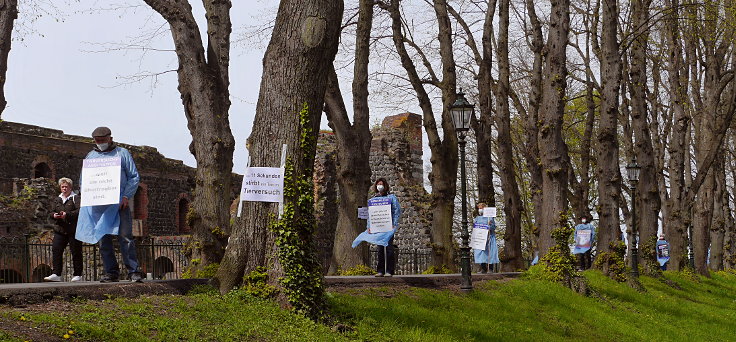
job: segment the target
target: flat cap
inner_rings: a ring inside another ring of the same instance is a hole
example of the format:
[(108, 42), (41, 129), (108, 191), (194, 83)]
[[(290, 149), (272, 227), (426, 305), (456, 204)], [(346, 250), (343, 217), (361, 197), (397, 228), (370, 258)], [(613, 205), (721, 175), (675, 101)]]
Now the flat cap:
[(110, 136), (111, 134), (111, 130), (107, 127), (103, 127), (97, 127), (92, 133), (92, 137), (101, 137)]

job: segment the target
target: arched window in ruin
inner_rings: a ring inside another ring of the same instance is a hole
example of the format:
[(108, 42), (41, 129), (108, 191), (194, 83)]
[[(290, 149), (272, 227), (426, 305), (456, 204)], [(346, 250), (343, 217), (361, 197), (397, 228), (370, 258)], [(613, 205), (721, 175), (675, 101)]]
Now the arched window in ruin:
[(189, 200), (185, 198), (180, 198), (178, 202), (177, 229), (180, 234), (185, 234), (191, 232), (191, 227), (189, 227), (186, 221), (186, 217), (189, 210)]
[(52, 178), (52, 171), (48, 164), (44, 162), (43, 162), (36, 164), (33, 171), (33, 178)]
[(133, 199), (133, 203), (132, 207), (133, 213), (133, 218), (146, 221), (148, 214), (147, 205), (148, 207), (147, 184), (140, 183), (136, 192)]

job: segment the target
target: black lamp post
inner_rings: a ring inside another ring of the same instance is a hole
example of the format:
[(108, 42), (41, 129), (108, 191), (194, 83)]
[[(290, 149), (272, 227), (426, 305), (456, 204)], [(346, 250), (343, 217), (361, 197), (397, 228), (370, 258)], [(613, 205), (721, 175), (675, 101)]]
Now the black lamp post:
[(635, 278), (639, 278), (638, 267), (638, 233), (636, 223), (636, 199), (637, 187), (641, 167), (636, 162), (636, 156), (634, 156), (632, 160), (631, 164), (627, 165), (626, 168), (630, 185), (632, 201), (632, 221), (630, 238), (632, 266), (631, 276)]
[(470, 291), (473, 289), (470, 269), (470, 254), (467, 209), (466, 181), (465, 152), (466, 143), (465, 139), (467, 131), (470, 129), (470, 124), (474, 109), (474, 105), (469, 103), (462, 92), (457, 94), (455, 102), (450, 106), (453, 122), (458, 138), (458, 144), (460, 148), (461, 185), (462, 203), (462, 227), (461, 268), (462, 279), (461, 290), (466, 291)]

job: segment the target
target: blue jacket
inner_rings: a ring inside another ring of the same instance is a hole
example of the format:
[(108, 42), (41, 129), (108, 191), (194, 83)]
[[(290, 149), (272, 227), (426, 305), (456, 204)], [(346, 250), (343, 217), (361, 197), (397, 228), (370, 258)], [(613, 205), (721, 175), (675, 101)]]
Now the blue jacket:
[(579, 254), (587, 252), (592, 246), (595, 240), (595, 230), (593, 226), (589, 223), (583, 224), (578, 224), (575, 229), (575, 242), (577, 242), (577, 236), (579, 231), (584, 230), (590, 230), (590, 246), (586, 247), (580, 247), (576, 245), (573, 250), (573, 254)]
[[(76, 233), (76, 239), (88, 243), (96, 243), (105, 235), (110, 234), (117, 235), (119, 230), (120, 222), (120, 204), (112, 204), (110, 205), (88, 206), (80, 209)], [(124, 197), (131, 199), (135, 194), (140, 181), (140, 176), (138, 172), (134, 161), (130, 153), (127, 149), (120, 147), (116, 147), (110, 151), (102, 152), (95, 150), (89, 152), (85, 159), (106, 158), (118, 156), (121, 158), (121, 175), (120, 186), (121, 190), (120, 199)]]
[[(392, 194), (387, 195), (391, 202), (392, 224), (395, 228), (391, 231), (378, 233), (370, 233), (366, 230), (356, 237), (352, 244), (353, 249), (356, 247), (362, 242), (384, 246), (388, 246), (389, 242), (393, 236), (398, 226), (401, 213), (401, 206), (396, 196)], [(370, 228), (370, 217), (367, 222), (367, 228)], [(375, 196), (372, 198), (379, 198), (384, 196)]]

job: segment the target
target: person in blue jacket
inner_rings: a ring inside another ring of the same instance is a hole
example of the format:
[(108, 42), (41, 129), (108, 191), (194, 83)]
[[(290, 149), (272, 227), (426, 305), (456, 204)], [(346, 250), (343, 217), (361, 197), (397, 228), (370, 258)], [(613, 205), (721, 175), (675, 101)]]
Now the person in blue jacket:
[(663, 233), (658, 234), (658, 239), (656, 243), (656, 249), (657, 259), (661, 270), (667, 270), (667, 264), (670, 258), (669, 254), (670, 250), (668, 242), (666, 241)]
[(588, 222), (589, 218), (585, 214), (580, 216), (580, 224), (577, 225), (575, 229), (575, 246), (573, 252), (573, 254), (577, 255), (578, 261), (578, 266), (580, 270), (586, 270), (592, 266), (591, 248), (595, 240), (595, 228)]
[(477, 203), (477, 215), (474, 220), (474, 229), (487, 229), (489, 230), (486, 241), (485, 249), (474, 249), (474, 262), (480, 265), (480, 273), (487, 273), (492, 266), (491, 265), (499, 263), (498, 248), (495, 232), (496, 226), (494, 217), (487, 217), (483, 216), (483, 211), (486, 210), (486, 203)]
[(352, 247), (354, 248), (363, 241), (377, 245), (378, 249), (378, 258), (375, 277), (391, 277), (395, 272), (396, 260), (394, 254), (393, 238), (398, 226), (401, 213), (401, 207), (399, 201), (395, 195), (390, 192), (390, 188), (388, 182), (383, 178), (379, 178), (374, 184), (373, 188), (377, 194), (369, 200), (369, 207), (371, 202), (382, 201), (386, 201), (390, 202), (391, 208), (392, 230), (385, 232), (371, 232), (371, 221), (369, 216), (367, 223), (367, 230), (360, 234), (353, 242)]
[(134, 282), (141, 282), (142, 278), (136, 252), (135, 241), (132, 235), (132, 218), (129, 200), (135, 195), (140, 179), (135, 163), (130, 153), (127, 149), (117, 146), (113, 141), (110, 128), (105, 127), (97, 127), (92, 134), (96, 147), (88, 153), (85, 159), (120, 157), (121, 161), (120, 187), (121, 191), (119, 204), (88, 206), (81, 207), (77, 225), (76, 238), (81, 241), (89, 243), (99, 243), (101, 256), (105, 274), (100, 278), (100, 282), (119, 282), (119, 269), (112, 238), (117, 234), (123, 261), (128, 271), (128, 278)]

